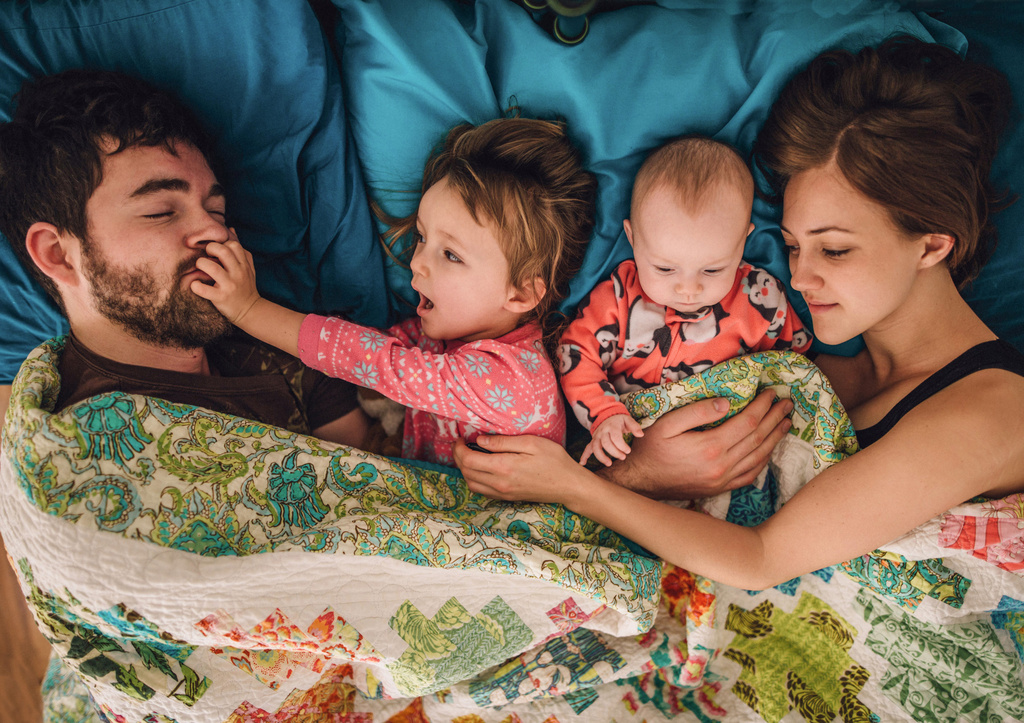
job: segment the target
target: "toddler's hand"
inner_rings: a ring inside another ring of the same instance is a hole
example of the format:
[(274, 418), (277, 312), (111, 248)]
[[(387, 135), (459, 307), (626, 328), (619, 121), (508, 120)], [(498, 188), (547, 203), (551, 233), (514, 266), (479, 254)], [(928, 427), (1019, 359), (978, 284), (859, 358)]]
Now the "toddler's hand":
[(196, 261), (196, 268), (213, 278), (213, 285), (205, 284), (199, 280), (193, 281), (190, 287), (193, 293), (208, 300), (233, 324), (240, 325), (246, 315), (257, 303), (261, 298), (257, 290), (252, 255), (241, 246), (232, 230), (231, 237), (225, 244), (213, 242), (206, 245), (207, 256)]
[(639, 424), (629, 414), (617, 414), (605, 420), (592, 430), (592, 439), (584, 450), (580, 460), (580, 465), (585, 464), (591, 455), (605, 466), (609, 466), (613, 463), (611, 457), (622, 460), (630, 452), (630, 447), (623, 436), (628, 432), (635, 436), (643, 436), (643, 432)]

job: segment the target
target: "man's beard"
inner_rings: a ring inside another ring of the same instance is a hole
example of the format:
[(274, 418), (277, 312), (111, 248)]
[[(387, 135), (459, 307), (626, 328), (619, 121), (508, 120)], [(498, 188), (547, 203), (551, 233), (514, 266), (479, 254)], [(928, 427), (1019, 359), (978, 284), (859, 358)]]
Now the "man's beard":
[(83, 270), (92, 287), (97, 310), (107, 319), (114, 322), (139, 340), (161, 346), (185, 349), (201, 348), (231, 331), (231, 324), (210, 302), (180, 287), (181, 276), (194, 267), (197, 256), (181, 262), (175, 270), (170, 281), (170, 294), (164, 301), (158, 301), (162, 290), (155, 274), (147, 268), (125, 269), (114, 269), (100, 253), (87, 247), (83, 251)]

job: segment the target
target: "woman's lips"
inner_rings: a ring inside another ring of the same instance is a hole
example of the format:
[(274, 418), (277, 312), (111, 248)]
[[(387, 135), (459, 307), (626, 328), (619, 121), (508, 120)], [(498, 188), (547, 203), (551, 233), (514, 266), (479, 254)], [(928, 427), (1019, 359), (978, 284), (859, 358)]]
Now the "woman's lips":
[(809, 301), (805, 299), (810, 313), (823, 313), (838, 306), (838, 304), (832, 303), (826, 303), (814, 301)]

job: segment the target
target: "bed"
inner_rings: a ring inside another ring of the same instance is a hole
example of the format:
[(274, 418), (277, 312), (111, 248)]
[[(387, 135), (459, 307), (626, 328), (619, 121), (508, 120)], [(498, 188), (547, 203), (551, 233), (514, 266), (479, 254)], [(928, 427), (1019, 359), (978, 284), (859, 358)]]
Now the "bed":
[[(0, 530), (32, 612), (55, 650), (45, 688), (47, 720), (230, 723), (277, 721), (770, 721), (996, 721), (1024, 719), (1024, 496), (964, 504), (879, 551), (756, 594), (722, 586), (662, 563), (631, 542), (557, 506), (500, 504), (469, 493), (456, 470), (370, 454), (194, 407), (123, 394), (105, 395), (53, 414), (64, 323), (3, 242), (0, 252), (0, 383), (14, 383), (0, 462)], [(542, 2), (431, 0), (53, 0), (0, 4), (0, 117), (6, 118), (23, 78), (83, 65), (129, 70), (173, 90), (195, 109), (214, 135), (232, 223), (255, 256), (262, 292), (291, 307), (382, 325), (408, 313), (408, 272), (382, 255), (368, 199), (397, 216), (412, 210), (425, 157), (450, 126), (508, 115), (563, 119), (600, 182), (595, 233), (565, 310), (629, 254), (622, 228), (632, 177), (648, 150), (679, 132), (706, 132), (748, 151), (769, 105), (790, 74), (827, 46), (857, 48), (901, 31), (947, 45), (1000, 67), (1024, 99), (1024, 8), (1003, 3), (698, 0), (594, 4), (585, 16), (558, 15)], [(637, 394), (629, 404), (649, 420), (697, 398), (725, 395), (737, 411), (766, 386), (796, 401), (795, 426), (757, 486), (699, 503), (711, 515), (755, 525), (819, 470), (857, 451), (852, 430), (826, 379), (799, 354), (765, 352), (715, 367), (660, 394)], [(1024, 350), (1024, 205), (1018, 203), (999, 214), (1000, 247), (965, 297), (994, 331)], [(746, 258), (787, 280), (775, 209), (758, 201)], [(1020, 100), (993, 174), (1000, 186), (1024, 189)], [(855, 342), (826, 350), (852, 354)]]

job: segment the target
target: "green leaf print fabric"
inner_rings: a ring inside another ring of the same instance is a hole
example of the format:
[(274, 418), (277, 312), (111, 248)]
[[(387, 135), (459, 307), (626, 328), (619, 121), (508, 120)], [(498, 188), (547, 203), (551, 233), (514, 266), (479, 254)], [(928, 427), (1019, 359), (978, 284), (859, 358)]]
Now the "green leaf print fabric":
[[(501, 504), (470, 494), (455, 472), (384, 458), (196, 408), (125, 395), (101, 395), (55, 416), (50, 412), (59, 382), (54, 365), (62, 345), (58, 339), (37, 348), (15, 382), (0, 466), (0, 527), (33, 612), (56, 651), (48, 679), (48, 711), (96, 711), (112, 721), (239, 723), (298, 720), (427, 722), (570, 721), (1004, 721), (1024, 719), (1021, 649), (1024, 644), (1024, 496), (962, 504), (874, 553), (755, 594), (724, 586), (652, 560), (628, 541), (556, 506)], [(791, 352), (763, 352), (727, 362), (688, 379), (624, 398), (646, 425), (667, 411), (706, 396), (726, 396), (737, 411), (765, 387), (795, 401), (794, 425), (757, 485), (693, 504), (708, 513), (746, 525), (762, 521), (819, 471), (857, 451), (854, 433), (828, 382), (808, 359)]]

